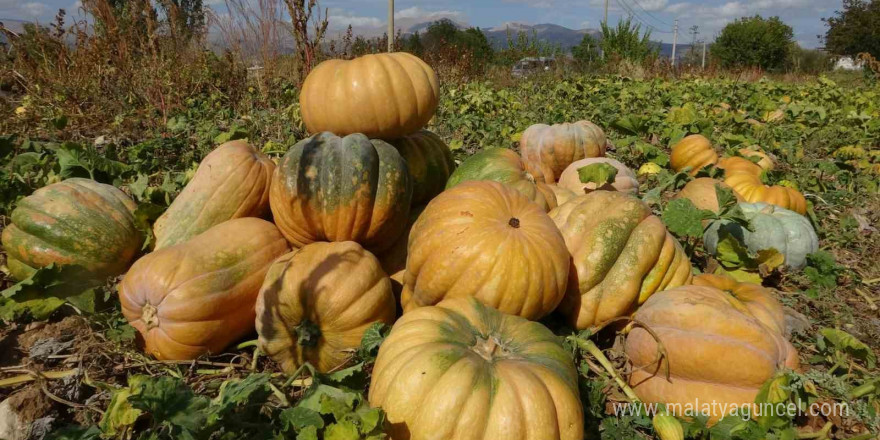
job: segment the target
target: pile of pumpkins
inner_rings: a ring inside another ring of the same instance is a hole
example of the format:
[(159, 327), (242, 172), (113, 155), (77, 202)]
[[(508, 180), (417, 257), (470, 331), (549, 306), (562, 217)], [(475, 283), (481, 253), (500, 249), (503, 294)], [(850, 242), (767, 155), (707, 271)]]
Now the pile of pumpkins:
[[(192, 359), (222, 350), (256, 330), (260, 349), (289, 374), (307, 362), (326, 373), (348, 362), (367, 328), (380, 321), (394, 327), (377, 355), (369, 393), (370, 404), (385, 409), (391, 438), (490, 438), (583, 439), (583, 416), (574, 361), (557, 336), (537, 321), (556, 310), (579, 330), (631, 314), (657, 334), (634, 328), (627, 337), (626, 350), (635, 367), (630, 381), (641, 400), (652, 402), (753, 402), (760, 386), (780, 368), (796, 368), (798, 355), (786, 339), (782, 311), (771, 290), (713, 275), (696, 276), (680, 244), (639, 197), (636, 176), (620, 162), (604, 157), (607, 143), (603, 130), (590, 122), (532, 126), (521, 136), (521, 155), (504, 148), (487, 149), (465, 160), (457, 169), (447, 146), (437, 135), (423, 129), (437, 109), (438, 77), (428, 65), (410, 54), (396, 53), (321, 63), (308, 77), (301, 93), (302, 117), (313, 136), (293, 145), (277, 164), (243, 140), (223, 144), (206, 156), (189, 184), (154, 225), (155, 249), (130, 265), (144, 242), (135, 224), (135, 204), (119, 189), (84, 179), (71, 179), (42, 188), (20, 202), (2, 236), (9, 269), (19, 280), (50, 263), (80, 265), (98, 278), (124, 274), (118, 289), (124, 315), (138, 332), (144, 349), (159, 359)], [(604, 162), (619, 170), (614, 181), (601, 187), (579, 181), (578, 168)], [(666, 348), (666, 358), (656, 363), (657, 337)]]

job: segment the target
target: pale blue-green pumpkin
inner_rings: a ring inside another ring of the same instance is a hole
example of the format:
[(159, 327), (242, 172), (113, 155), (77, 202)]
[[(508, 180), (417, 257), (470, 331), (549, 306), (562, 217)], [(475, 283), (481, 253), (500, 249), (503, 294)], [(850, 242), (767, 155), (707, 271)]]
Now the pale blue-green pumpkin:
[(752, 224), (754, 231), (750, 231), (740, 225), (724, 220), (713, 222), (704, 234), (704, 243), (708, 251), (714, 255), (722, 235), (722, 231), (726, 231), (745, 245), (752, 253), (773, 248), (780, 252), (785, 258), (784, 266), (794, 269), (802, 269), (806, 264), (806, 256), (818, 250), (819, 246), (817, 234), (807, 218), (793, 211), (776, 206), (763, 203), (740, 203), (739, 205), (746, 217)]

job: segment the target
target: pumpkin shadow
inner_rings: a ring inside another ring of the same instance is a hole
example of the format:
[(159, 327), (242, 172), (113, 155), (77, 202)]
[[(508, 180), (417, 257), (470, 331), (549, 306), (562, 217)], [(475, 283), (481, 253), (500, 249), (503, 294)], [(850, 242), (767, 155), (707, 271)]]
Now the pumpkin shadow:
[[(264, 310), (258, 331), (262, 339), (267, 340), (285, 339), (287, 343), (283, 357), (288, 357), (299, 362), (317, 354), (325, 343), (319, 331), (323, 323), (321, 317), (316, 313), (308, 313), (314, 309), (318, 298), (328, 295), (333, 295), (332, 286), (322, 285), (321, 281), (330, 274), (339, 270), (340, 266), (354, 264), (362, 257), (359, 252), (352, 250), (330, 253), (303, 279), (295, 285), (286, 285), (287, 272), (299, 270), (296, 264), (296, 257), (300, 250), (296, 250), (282, 258), (289, 258), (281, 272), (271, 284), (263, 286), (261, 293)], [(296, 298), (299, 307), (304, 313), (297, 326), (285, 319), (286, 311), (290, 309), (291, 292), (304, 292)], [(284, 329), (285, 333), (281, 334), (280, 328)], [(289, 374), (294, 371), (284, 371)]]

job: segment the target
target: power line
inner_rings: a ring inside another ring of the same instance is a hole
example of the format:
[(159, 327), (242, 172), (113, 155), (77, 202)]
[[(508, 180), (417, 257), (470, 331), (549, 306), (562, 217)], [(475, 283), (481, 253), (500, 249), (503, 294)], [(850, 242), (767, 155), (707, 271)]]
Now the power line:
[(639, 8), (649, 16), (658, 22), (668, 27), (672, 27), (673, 25), (660, 19), (646, 9), (640, 4), (638, 0), (632, 0)]
[(628, 4), (623, 0), (616, 0), (619, 5), (625, 10), (627, 11), (630, 16), (634, 18), (640, 23), (645, 26), (649, 29), (654, 32), (665, 34), (673, 34), (673, 31), (666, 30), (662, 30), (656, 26), (649, 23), (645, 20)]

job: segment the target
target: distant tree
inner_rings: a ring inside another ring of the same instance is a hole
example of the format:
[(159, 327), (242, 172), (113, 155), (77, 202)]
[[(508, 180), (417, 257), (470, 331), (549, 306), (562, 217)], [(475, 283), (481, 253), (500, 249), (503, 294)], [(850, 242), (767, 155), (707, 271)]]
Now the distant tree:
[(430, 24), (421, 43), (427, 52), (444, 52), (452, 50), (469, 54), (474, 59), (488, 61), (493, 58), (494, 51), (485, 34), (478, 28), (470, 28), (462, 30), (452, 21), (448, 19), (443, 19)]
[(601, 22), (602, 38), (600, 44), (603, 54), (606, 59), (610, 57), (615, 57), (632, 61), (641, 62), (647, 58), (657, 56), (659, 49), (650, 40), (651, 33), (649, 30), (642, 33), (640, 24), (633, 24), (631, 18), (619, 21), (616, 28), (609, 27), (605, 22)]
[(777, 17), (765, 19), (759, 15), (752, 17), (745, 17), (729, 24), (723, 28), (712, 47), (712, 54), (720, 63), (724, 67), (759, 67), (766, 70), (778, 70), (784, 68), (786, 63), (789, 59), (794, 42), (792, 28)]
[(834, 64), (831, 56), (827, 53), (822, 51), (816, 50), (805, 49), (794, 43), (790, 55), (789, 70), (800, 73), (816, 75), (831, 70)]
[(876, 58), (880, 57), (880, 0), (842, 0), (842, 11), (836, 11), (835, 16), (823, 19), (828, 29), (825, 38), (826, 49), (837, 55), (846, 55), (855, 57), (860, 53), (868, 53)]
[(459, 37), (461, 43), (472, 51), (475, 58), (486, 62), (491, 61), (494, 55), (494, 51), (486, 36), (480, 28), (469, 28), (462, 32)]
[(576, 46), (572, 48), (572, 56), (577, 63), (583, 66), (587, 66), (596, 62), (600, 59), (599, 50), (599, 43), (589, 34), (585, 34), (581, 42)]
[(457, 38), (460, 31), (457, 25), (451, 19), (442, 19), (430, 24), (427, 29), (424, 40), (427, 47), (437, 47), (438, 45), (453, 44), (457, 43)]
[(408, 52), (421, 57), (424, 51), (424, 48), (420, 34), (417, 30), (414, 34), (407, 38), (403, 38), (403, 51)]

